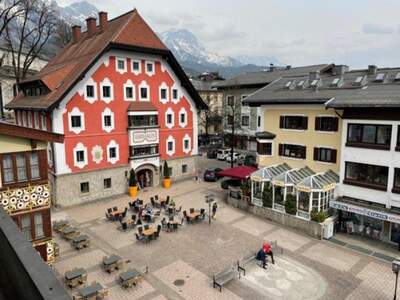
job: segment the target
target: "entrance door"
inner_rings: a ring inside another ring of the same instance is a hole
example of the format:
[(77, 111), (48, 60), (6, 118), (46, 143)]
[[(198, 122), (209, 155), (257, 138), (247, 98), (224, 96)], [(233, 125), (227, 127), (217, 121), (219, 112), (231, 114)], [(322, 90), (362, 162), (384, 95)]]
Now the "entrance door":
[(148, 169), (144, 169), (137, 172), (137, 180), (139, 184), (140, 188), (145, 188), (154, 186), (153, 185), (153, 172), (150, 170)]

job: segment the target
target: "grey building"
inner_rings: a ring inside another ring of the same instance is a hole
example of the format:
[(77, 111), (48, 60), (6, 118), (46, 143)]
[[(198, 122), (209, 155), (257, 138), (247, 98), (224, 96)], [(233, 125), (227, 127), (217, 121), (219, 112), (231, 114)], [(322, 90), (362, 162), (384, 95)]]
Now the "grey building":
[(256, 152), (257, 148), (257, 143), (255, 133), (261, 129), (261, 117), (258, 107), (250, 107), (241, 103), (245, 98), (274, 81), (283, 77), (290, 76), (302, 76), (307, 75), (311, 72), (319, 71), (321, 72), (326, 68), (330, 66), (329, 64), (321, 64), (301, 67), (294, 67), (288, 66), (284, 68), (277, 68), (272, 66), (264, 71), (246, 73), (227, 80), (216, 83), (213, 86), (223, 93), (223, 129), (225, 136), (225, 145), (230, 145), (230, 135), (233, 123), (235, 126), (235, 148), (247, 151)]

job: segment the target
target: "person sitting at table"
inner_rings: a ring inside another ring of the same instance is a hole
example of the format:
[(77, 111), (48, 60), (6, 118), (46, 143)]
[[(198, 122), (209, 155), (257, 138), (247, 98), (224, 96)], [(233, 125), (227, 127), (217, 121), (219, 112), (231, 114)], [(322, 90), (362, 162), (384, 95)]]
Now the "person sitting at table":
[(264, 248), (261, 248), (258, 252), (256, 256), (256, 260), (257, 260), (262, 262), (262, 266), (265, 270), (266, 268), (266, 254), (264, 250)]
[(271, 256), (271, 260), (273, 264), (275, 264), (274, 261), (274, 259), (271, 245), (268, 243), (264, 243), (263, 248), (264, 252), (268, 255)]

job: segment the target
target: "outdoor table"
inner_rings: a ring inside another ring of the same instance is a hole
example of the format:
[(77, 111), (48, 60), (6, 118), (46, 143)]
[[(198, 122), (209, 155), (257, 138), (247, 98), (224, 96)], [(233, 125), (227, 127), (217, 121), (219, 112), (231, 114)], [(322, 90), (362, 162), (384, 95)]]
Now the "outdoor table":
[(67, 271), (65, 274), (66, 283), (71, 289), (79, 284), (82, 284), (86, 282), (87, 278), (87, 273), (85, 269), (81, 268), (77, 268), (70, 271)]
[(78, 290), (79, 295), (81, 296), (85, 299), (96, 299), (97, 296), (99, 292), (103, 290), (103, 288), (101, 284), (98, 283), (94, 283), (86, 287), (80, 288)]
[(64, 228), (69, 225), (69, 222), (66, 220), (59, 220), (61, 221), (56, 221), (53, 223), (53, 227), (56, 232), (59, 232)]
[(151, 236), (158, 231), (157, 230), (157, 229), (153, 227), (150, 228), (145, 230), (143, 230), (143, 235), (147, 237)]
[(110, 214), (114, 217), (115, 217), (122, 214), (124, 211), (112, 211)]
[(129, 269), (128, 271), (122, 273), (121, 272), (119, 276), (120, 278), (121, 286), (125, 288), (131, 287), (133, 285), (137, 286), (136, 285), (141, 278), (141, 274), (137, 271), (133, 269)]
[(104, 257), (103, 260), (103, 264), (105, 271), (109, 272), (110, 273), (115, 270), (121, 268), (123, 263), (121, 257), (117, 255), (113, 254), (108, 257)]
[(194, 211), (196, 212), (190, 213), (188, 215), (189, 217), (193, 219), (194, 219), (200, 216), (200, 212), (198, 211)]
[(90, 241), (88, 236), (86, 235), (80, 235), (72, 238), (72, 242), (75, 248), (78, 249), (82, 249), (84, 247), (88, 247)]
[(168, 221), (168, 224), (172, 225), (169, 227), (174, 230), (178, 228), (179, 221), (174, 220), (172, 221)]
[(62, 232), (64, 238), (69, 239), (70, 239), (80, 234), (79, 233), (79, 232), (77, 228), (75, 227), (70, 226), (65, 228), (64, 228)]

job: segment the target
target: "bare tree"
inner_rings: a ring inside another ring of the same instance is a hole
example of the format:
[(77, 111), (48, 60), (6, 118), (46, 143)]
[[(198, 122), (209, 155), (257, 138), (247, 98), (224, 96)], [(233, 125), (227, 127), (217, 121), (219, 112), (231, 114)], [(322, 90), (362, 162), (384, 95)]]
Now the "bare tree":
[(57, 44), (61, 46), (59, 47), (63, 47), (69, 43), (72, 37), (72, 32), (71, 27), (68, 23), (61, 19), (60, 19), (56, 27), (55, 34), (55, 39), (56, 37), (58, 43)]
[(17, 16), (13, 22), (9, 22), (5, 30), (5, 38), (6, 44), (10, 50), (12, 58), (12, 65), (17, 84), (18, 83), (25, 78), (31, 65), (42, 53), (44, 47), (54, 33), (56, 28), (56, 16), (52, 5), (42, 0), (21, 0), (22, 12)]
[(8, 24), (23, 11), (20, 5), (21, 4), (21, 0), (10, 0), (8, 1), (4, 0), (0, 0), (0, 38), (2, 38)]

